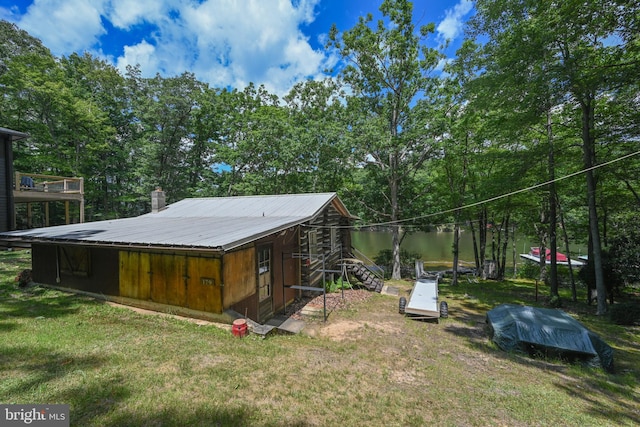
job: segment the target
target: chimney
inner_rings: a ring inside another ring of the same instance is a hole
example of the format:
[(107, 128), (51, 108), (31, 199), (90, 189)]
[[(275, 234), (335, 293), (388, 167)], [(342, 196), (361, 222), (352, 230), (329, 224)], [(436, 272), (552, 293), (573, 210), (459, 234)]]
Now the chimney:
[(166, 205), (165, 200), (165, 194), (160, 187), (156, 187), (156, 189), (151, 192), (151, 200), (152, 210), (151, 208), (152, 213), (157, 213), (165, 208)]

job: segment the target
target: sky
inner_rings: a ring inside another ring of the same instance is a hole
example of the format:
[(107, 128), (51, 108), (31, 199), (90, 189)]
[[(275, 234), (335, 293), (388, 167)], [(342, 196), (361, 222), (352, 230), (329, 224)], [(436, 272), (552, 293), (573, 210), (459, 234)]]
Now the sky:
[[(58, 57), (87, 52), (112, 64), (124, 73), (128, 65), (139, 65), (143, 77), (153, 77), (158, 73), (165, 77), (177, 76), (186, 71), (194, 73), (197, 79), (215, 87), (244, 89), (250, 82), (264, 86), (271, 92), (282, 96), (297, 82), (308, 79), (320, 79), (326, 76), (325, 70), (338, 66), (338, 56), (324, 48), (328, 33), (333, 23), (340, 30), (349, 30), (357, 23), (359, 17), (371, 13), (377, 18), (382, 0), (0, 0), (0, 18), (13, 23), (38, 39)], [(450, 44), (445, 53), (451, 58), (462, 40), (464, 23), (473, 13), (473, 0), (417, 0), (413, 2), (415, 25), (436, 24), (436, 31), (426, 43), (435, 48), (448, 40)]]

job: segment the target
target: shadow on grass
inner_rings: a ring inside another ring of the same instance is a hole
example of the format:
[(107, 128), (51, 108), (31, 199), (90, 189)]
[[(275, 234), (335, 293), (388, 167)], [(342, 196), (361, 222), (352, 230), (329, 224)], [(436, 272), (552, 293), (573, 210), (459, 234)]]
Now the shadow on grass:
[(142, 414), (122, 414), (114, 418), (110, 418), (104, 425), (105, 427), (110, 426), (161, 426), (209, 426), (213, 427), (220, 426), (245, 426), (250, 425), (250, 418), (252, 414), (255, 415), (255, 410), (246, 406), (234, 408), (198, 408), (194, 410), (191, 408), (159, 408), (155, 411)]
[(57, 352), (45, 351), (41, 349), (21, 346), (6, 348), (0, 345), (0, 372), (4, 371), (21, 372), (17, 375), (11, 375), (17, 379), (3, 384), (2, 391), (9, 396), (27, 393), (46, 383), (65, 377), (71, 372), (80, 372), (84, 370), (97, 368), (104, 363), (104, 359), (93, 356), (79, 357)]
[(76, 295), (56, 291), (37, 286), (22, 288), (15, 285), (5, 285), (0, 285), (0, 296), (3, 300), (0, 306), (0, 312), (5, 316), (9, 318), (33, 318), (38, 317), (55, 318), (72, 314), (78, 311), (78, 299)]
[[(603, 392), (602, 385), (596, 380), (589, 378), (582, 382), (586, 382), (586, 386), (578, 388), (565, 383), (555, 383), (556, 387), (575, 398), (579, 398), (587, 404), (588, 412), (591, 416), (604, 418), (613, 424), (622, 425), (626, 424), (633, 425), (640, 425), (640, 410), (633, 394), (632, 390), (619, 384), (607, 385), (607, 392)], [(628, 395), (628, 401), (624, 401), (620, 396)]]
[(18, 325), (14, 322), (9, 322), (3, 321), (1, 322), (0, 323), (0, 332), (10, 332), (15, 330), (18, 329)]
[(9, 402), (17, 396), (28, 396), (35, 392), (47, 394), (51, 390), (47, 402), (24, 402), (40, 404), (57, 403), (70, 405), (71, 425), (90, 425), (94, 419), (109, 412), (130, 394), (126, 385), (126, 379), (119, 375), (99, 381), (87, 379), (86, 373), (100, 369), (107, 360), (97, 356), (79, 356), (23, 346), (9, 348), (0, 347), (0, 375), (7, 376), (5, 371), (11, 371), (11, 379), (6, 381), (0, 389), (2, 393), (0, 400)]
[(215, 404), (194, 408), (160, 408), (156, 411), (147, 413), (143, 415), (126, 413), (110, 419), (101, 426), (110, 427), (126, 426), (130, 427), (139, 426), (162, 426), (169, 427), (174, 426), (179, 427), (188, 426), (219, 427), (240, 427), (259, 424), (264, 426), (279, 427), (304, 427), (312, 425), (305, 421), (288, 420), (275, 423), (270, 423), (262, 421), (256, 421), (259, 410), (248, 405), (229, 407), (212, 406)]

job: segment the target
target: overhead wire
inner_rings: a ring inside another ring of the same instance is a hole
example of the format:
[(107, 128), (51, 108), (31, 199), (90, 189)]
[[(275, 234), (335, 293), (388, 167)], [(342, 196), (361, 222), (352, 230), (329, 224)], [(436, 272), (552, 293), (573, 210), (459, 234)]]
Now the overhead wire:
[[(536, 189), (544, 186), (580, 175), (589, 171), (595, 170), (640, 154), (640, 150), (606, 162), (551, 180), (507, 193), (480, 201), (468, 204), (460, 207), (444, 210), (434, 213), (417, 216), (410, 218), (393, 221), (365, 224), (350, 226), (328, 227), (331, 228), (362, 228), (387, 226), (413, 222), (427, 218), (438, 216), (470, 208), (492, 202), (518, 194)], [(322, 227), (312, 226), (315, 228), (324, 228)]]

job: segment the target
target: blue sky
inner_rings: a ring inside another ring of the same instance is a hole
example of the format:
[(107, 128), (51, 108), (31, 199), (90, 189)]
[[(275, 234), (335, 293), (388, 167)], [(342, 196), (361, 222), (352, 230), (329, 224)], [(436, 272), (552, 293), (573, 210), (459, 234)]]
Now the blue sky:
[[(323, 48), (327, 33), (334, 22), (340, 30), (348, 30), (356, 24), (359, 17), (371, 13), (376, 16), (382, 0), (0, 0), (0, 18), (14, 23), (42, 41), (56, 56), (87, 52), (104, 59), (124, 71), (127, 65), (140, 65), (143, 76), (149, 77), (159, 73), (166, 77), (178, 75), (186, 71), (193, 72), (198, 79), (216, 87), (231, 87), (242, 89), (250, 82), (264, 85), (272, 92), (282, 95), (298, 81), (310, 78), (322, 78), (324, 70), (335, 65), (338, 58)], [(473, 2), (469, 0), (414, 0), (414, 22), (419, 25), (435, 22), (436, 32), (428, 43), (435, 47), (447, 40), (452, 42), (446, 53), (452, 57), (463, 36), (462, 31), (464, 23), (473, 13)]]

